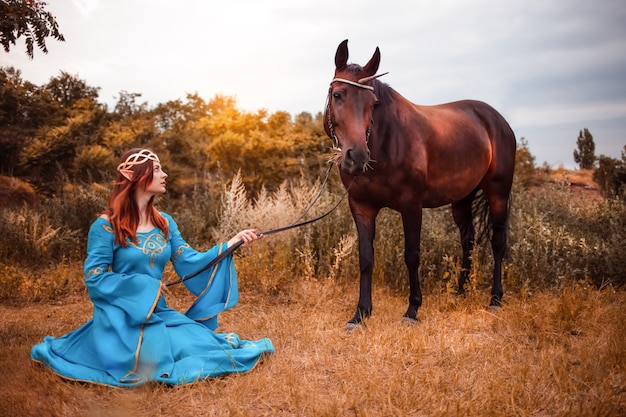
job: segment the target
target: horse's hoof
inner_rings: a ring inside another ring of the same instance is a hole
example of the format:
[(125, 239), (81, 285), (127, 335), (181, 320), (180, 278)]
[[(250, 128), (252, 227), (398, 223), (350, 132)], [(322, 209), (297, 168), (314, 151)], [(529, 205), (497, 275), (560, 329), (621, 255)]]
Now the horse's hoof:
[(500, 305), (489, 305), (488, 308), (491, 312), (496, 313), (502, 310), (502, 306)]
[(502, 303), (502, 297), (500, 296), (492, 296), (490, 300), (490, 302), (489, 306), (492, 307), (501, 307)]
[(401, 320), (401, 323), (404, 324), (411, 325), (409, 326), (416, 325), (419, 321), (419, 319), (417, 318), (413, 318), (404, 316)]
[(350, 333), (362, 327), (361, 323), (358, 323), (348, 322), (345, 328), (345, 332), (349, 334)]

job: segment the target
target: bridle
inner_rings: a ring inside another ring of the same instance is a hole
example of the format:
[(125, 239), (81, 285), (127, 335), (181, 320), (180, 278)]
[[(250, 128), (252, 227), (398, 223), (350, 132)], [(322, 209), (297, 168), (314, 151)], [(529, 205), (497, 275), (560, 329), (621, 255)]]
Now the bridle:
[[(325, 108), (327, 116), (327, 123), (330, 136), (333, 142), (333, 150), (341, 151), (341, 147), (339, 145), (339, 140), (335, 132), (331, 116), (331, 102), (332, 84), (336, 82), (340, 82), (360, 88), (372, 91), (374, 91), (374, 87), (366, 84), (367, 82), (388, 74), (388, 72), (382, 74), (369, 76), (369, 77), (362, 78), (356, 81), (336, 77), (331, 81), (326, 101)], [(366, 144), (368, 144), (373, 124), (373, 118), (372, 118), (366, 132)]]

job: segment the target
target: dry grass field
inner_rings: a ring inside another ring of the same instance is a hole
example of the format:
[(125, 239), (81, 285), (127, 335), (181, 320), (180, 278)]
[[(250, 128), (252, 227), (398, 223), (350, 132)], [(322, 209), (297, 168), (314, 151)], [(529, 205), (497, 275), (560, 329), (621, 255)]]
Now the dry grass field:
[[(345, 322), (354, 312), (358, 284), (294, 279), (292, 284), (272, 294), (257, 294), (243, 286), (239, 305), (222, 315), (220, 331), (235, 331), (245, 338), (271, 337), (277, 352), (249, 373), (204, 381), (183, 387), (153, 385), (132, 389), (109, 388), (66, 381), (28, 359), (31, 346), (49, 334), (58, 336), (76, 328), (91, 316), (91, 303), (86, 295), (77, 294), (69, 299), (24, 305), (0, 305), (0, 364), (3, 374), (0, 383), (0, 415), (10, 416), (350, 416), (626, 416), (626, 293), (609, 287), (599, 290), (576, 285), (551, 293), (506, 293), (504, 307), (496, 311), (487, 308), (488, 290), (471, 292), (463, 299), (444, 293), (426, 293), (418, 325), (400, 323), (406, 297), (378, 283), (374, 293), (374, 313), (365, 326), (350, 333), (344, 331)], [(171, 305), (182, 310), (190, 300), (174, 286), (167, 299)]]
[[(490, 286), (483, 276), (487, 263), (476, 262), (476, 276), (466, 297), (458, 298), (451, 292), (460, 268), (454, 255), (458, 252), (457, 236), (448, 229), (444, 212), (430, 212), (422, 243), (424, 304), (417, 325), (401, 323), (407, 302), (406, 281), (397, 222), (390, 216), (382, 217), (378, 245), (379, 260), (374, 279), (374, 315), (360, 328), (347, 334), (344, 324), (353, 315), (358, 295), (358, 265), (347, 210), (340, 210), (325, 223), (302, 229), (298, 235), (275, 235), (238, 260), (241, 303), (221, 316), (219, 332), (235, 332), (245, 339), (271, 338), (277, 352), (249, 373), (218, 378), (179, 387), (152, 384), (130, 390), (67, 381), (29, 359), (30, 348), (48, 335), (59, 336), (75, 329), (91, 317), (92, 306), (82, 283), (82, 261), (69, 257), (57, 262), (57, 254), (76, 249), (77, 231), (57, 229), (43, 213), (21, 209), (7, 212), (0, 239), (6, 254), (48, 266), (36, 269), (2, 258), (0, 266), (0, 416), (184, 417), (228, 416), (626, 416), (626, 292), (624, 288), (624, 236), (624, 205), (603, 200), (589, 171), (558, 171), (538, 176), (528, 193), (519, 193), (509, 236), (514, 258), (505, 271), (503, 309), (487, 309)], [(245, 196), (234, 186), (226, 193), (233, 204), (223, 207), (223, 219), (274, 228), (273, 222), (294, 217), (304, 209), (283, 195), (249, 206)], [(199, 205), (180, 212), (181, 222), (195, 241), (204, 241), (205, 214), (216, 208)], [(56, 200), (53, 213), (64, 212), (64, 222), (89, 210), (66, 212), (84, 197), (100, 202), (89, 190), (78, 189), (70, 207)], [(168, 304), (182, 311), (193, 301), (180, 285), (167, 293)], [(226, 236), (241, 225), (227, 222), (218, 228)], [(306, 204), (311, 200), (306, 190), (294, 194)], [(193, 202), (209, 201), (202, 194)], [(165, 280), (173, 280), (170, 269)]]

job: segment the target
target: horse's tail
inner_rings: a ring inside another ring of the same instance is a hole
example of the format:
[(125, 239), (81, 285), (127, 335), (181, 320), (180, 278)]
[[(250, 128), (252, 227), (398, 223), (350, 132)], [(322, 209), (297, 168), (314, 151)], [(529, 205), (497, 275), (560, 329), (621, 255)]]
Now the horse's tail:
[(472, 212), (474, 217), (475, 229), (475, 244), (482, 245), (489, 241), (491, 237), (493, 229), (490, 217), (490, 213), (488, 201), (485, 194), (481, 189), (476, 194), (472, 203)]
[[(491, 215), (487, 198), (483, 190), (481, 188), (476, 194), (472, 203), (472, 212), (474, 217), (475, 227), (475, 243), (478, 245), (483, 245), (490, 242), (493, 231), (493, 224), (491, 220)], [(510, 252), (507, 244), (506, 247), (505, 258), (510, 260)], [(512, 195), (509, 197), (507, 209), (510, 213)], [(508, 226), (510, 215), (507, 215), (507, 222), (506, 229), (508, 232)]]

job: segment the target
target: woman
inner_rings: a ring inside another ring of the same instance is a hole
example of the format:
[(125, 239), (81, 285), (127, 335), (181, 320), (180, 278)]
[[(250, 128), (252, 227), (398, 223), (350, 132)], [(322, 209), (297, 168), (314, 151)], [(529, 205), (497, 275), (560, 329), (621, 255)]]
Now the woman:
[(219, 375), (249, 371), (265, 356), (273, 353), (274, 349), (269, 339), (262, 339), (256, 342), (242, 340), (235, 334), (215, 333), (218, 314), (236, 304), (238, 297), (236, 275), (231, 254), (215, 266), (184, 282), (187, 288), (198, 297), (191, 308), (183, 314), (168, 307), (163, 294), (167, 288), (161, 281), (165, 265), (170, 260), (178, 276), (188, 275), (199, 270), (230, 246), (242, 240), (245, 246), (259, 238), (254, 229), (243, 230), (229, 240), (203, 253), (193, 250), (183, 239), (175, 222), (168, 214), (157, 211), (154, 206), (154, 197), (165, 193), (167, 177), (156, 154), (148, 149), (134, 149), (124, 154), (118, 168), (118, 176), (106, 210), (90, 227), (84, 272), (89, 295), (94, 305), (93, 318), (79, 328), (59, 338), (45, 337), (43, 342), (32, 348), (31, 357), (65, 378), (116, 386), (132, 386), (152, 381), (174, 384), (184, 384)]

